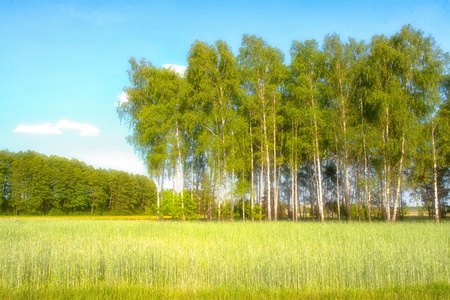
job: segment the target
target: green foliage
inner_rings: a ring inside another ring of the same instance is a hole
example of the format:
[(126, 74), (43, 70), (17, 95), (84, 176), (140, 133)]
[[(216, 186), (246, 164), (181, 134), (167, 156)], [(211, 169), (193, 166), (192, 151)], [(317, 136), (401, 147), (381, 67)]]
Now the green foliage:
[[(194, 210), (202, 216), (228, 218), (235, 216), (238, 207), (233, 202), (249, 198), (253, 204), (261, 202), (262, 212), (270, 221), (278, 208), (293, 215), (286, 199), (300, 198), (292, 191), (303, 191), (300, 201), (308, 199), (314, 210), (310, 213), (323, 219), (322, 207), (325, 184), (329, 194), (338, 195), (343, 208), (337, 203), (332, 209), (349, 218), (367, 218), (371, 205), (379, 213), (385, 210), (383, 217), (395, 220), (402, 192), (418, 188), (428, 195), (437, 171), (440, 206), (446, 205), (450, 160), (450, 133), (448, 55), (443, 53), (434, 40), (408, 24), (391, 36), (374, 35), (368, 43), (351, 38), (345, 43), (337, 34), (325, 35), (322, 48), (316, 40), (293, 41), (290, 52), (291, 58), (289, 65), (284, 63), (284, 53), (255, 35), (244, 35), (236, 57), (226, 42), (219, 40), (212, 44), (195, 40), (187, 56), (188, 67), (185, 74), (178, 74), (171, 70), (155, 67), (150, 61), (130, 59), (130, 86), (125, 88), (129, 101), (117, 107), (119, 116), (131, 131), (128, 140), (145, 161), (152, 177), (163, 187), (165, 178), (173, 180), (175, 192), (171, 201), (160, 187), (163, 214), (184, 218)], [(137, 203), (125, 203), (117, 196), (111, 200), (107, 208), (119, 211), (136, 211)], [(185, 197), (186, 184), (190, 186), (189, 194), (196, 195), (195, 200)], [(152, 205), (143, 211), (155, 213), (160, 207)], [(80, 199), (74, 206), (83, 209), (85, 201)], [(127, 195), (129, 187), (113, 189)], [(301, 180), (298, 175), (306, 170), (306, 176)], [(361, 200), (365, 205), (349, 206)], [(38, 203), (42, 197), (37, 195), (34, 200)]]
[(26, 152), (12, 153), (3, 150), (0, 154), (0, 166), (2, 201), (0, 208), (2, 214), (29, 215), (102, 214), (140, 214), (156, 202), (155, 187), (154, 183), (144, 176), (109, 170), (96, 169), (81, 162), (53, 156), (48, 157), (31, 151)]
[[(184, 190), (183, 194), (183, 198), (181, 198), (181, 194), (174, 193), (170, 190), (165, 190), (162, 196), (161, 212), (162, 216), (169, 216), (174, 219), (182, 219), (184, 214), (185, 219), (195, 219), (199, 217), (197, 213), (198, 209), (199, 198), (198, 195), (193, 195), (193, 198), (188, 190)], [(182, 206), (182, 199), (183, 203), (184, 209)]]

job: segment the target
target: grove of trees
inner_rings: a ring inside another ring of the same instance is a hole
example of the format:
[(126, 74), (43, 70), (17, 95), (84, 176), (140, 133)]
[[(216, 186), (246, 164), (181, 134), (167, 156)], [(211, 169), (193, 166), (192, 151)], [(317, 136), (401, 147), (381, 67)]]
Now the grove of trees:
[(2, 214), (15, 215), (56, 215), (79, 214), (97, 215), (106, 214), (151, 214), (156, 211), (155, 206), (156, 190), (154, 182), (144, 175), (134, 175), (122, 171), (95, 169), (78, 160), (52, 156), (47, 156), (31, 151), (14, 153), (3, 149), (0, 153), (0, 206)]
[[(392, 36), (376, 35), (368, 42), (351, 39), (344, 43), (337, 34), (326, 35), (321, 47), (315, 39), (292, 43), (288, 65), (282, 52), (256, 36), (244, 35), (237, 55), (233, 54), (226, 42), (219, 40), (212, 45), (199, 41), (194, 42), (187, 56), (187, 71), (181, 75), (172, 70), (156, 67), (146, 60), (130, 59), (130, 87), (124, 88), (129, 100), (118, 107), (118, 115), (131, 131), (128, 141), (144, 159), (156, 184), (156, 213), (163, 213), (168, 200), (179, 203), (177, 213), (183, 219), (195, 214), (206, 218), (231, 219), (235, 218), (276, 220), (281, 217), (296, 220), (308, 214), (322, 221), (329, 215), (345, 218), (371, 219), (372, 215), (395, 222), (399, 215), (404, 198), (418, 198), (437, 220), (444, 213), (448, 193), (450, 173), (450, 116), (448, 55), (439, 48), (434, 39), (408, 25)], [(171, 190), (163, 189), (169, 182), (174, 185)]]

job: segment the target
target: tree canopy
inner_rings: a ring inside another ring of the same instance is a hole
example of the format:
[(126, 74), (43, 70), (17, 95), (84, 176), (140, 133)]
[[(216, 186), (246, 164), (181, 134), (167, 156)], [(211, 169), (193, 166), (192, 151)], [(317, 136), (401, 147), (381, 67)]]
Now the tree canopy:
[[(125, 89), (129, 101), (118, 106), (118, 114), (131, 130), (129, 141), (145, 160), (158, 186), (158, 199), (164, 201), (164, 180), (170, 179), (173, 183), (172, 198), (180, 199), (182, 217), (189, 212), (185, 205), (189, 200), (196, 214), (209, 218), (264, 218), (271, 220), (288, 217), (295, 220), (308, 214), (323, 221), (327, 215), (334, 214), (348, 218), (370, 218), (373, 214), (394, 222), (401, 212), (403, 195), (417, 194), (437, 219), (444, 212), (448, 191), (449, 162), (448, 97), (449, 92), (448, 57), (436, 44), (433, 38), (408, 25), (392, 36), (376, 35), (368, 42), (351, 39), (344, 43), (337, 34), (326, 35), (322, 47), (314, 40), (292, 42), (290, 64), (284, 64), (284, 54), (258, 36), (244, 35), (237, 56), (221, 39), (212, 45), (199, 41), (194, 42), (188, 54), (188, 64), (185, 76), (174, 71), (156, 67), (146, 60), (130, 59), (130, 86)], [(164, 208), (158, 200), (157, 207), (158, 212)], [(236, 210), (235, 202), (241, 203)]]

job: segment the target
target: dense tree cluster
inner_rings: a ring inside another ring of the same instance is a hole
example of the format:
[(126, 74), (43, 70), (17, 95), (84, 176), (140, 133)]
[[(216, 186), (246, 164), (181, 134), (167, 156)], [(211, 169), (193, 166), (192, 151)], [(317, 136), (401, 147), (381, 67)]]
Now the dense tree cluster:
[(430, 212), (439, 218), (439, 205), (443, 206), (448, 192), (449, 136), (450, 132), (448, 59), (432, 38), (409, 26), (405, 26), (392, 37), (377, 35), (368, 43), (351, 39), (343, 43), (336, 34), (326, 36), (322, 47), (314, 40), (292, 43), (290, 64), (284, 64), (284, 54), (256, 36), (244, 35), (238, 55), (234, 55), (226, 42), (218, 40), (213, 46), (196, 40), (188, 54), (188, 66), (185, 74), (179, 75), (175, 71), (156, 67), (146, 60), (130, 59), (130, 86), (125, 89), (129, 100), (118, 107), (119, 116), (131, 130), (129, 141), (146, 161), (157, 186), (157, 208), (162, 210), (164, 180), (170, 177), (173, 184), (172, 195), (179, 197), (182, 217), (188, 211), (184, 202), (186, 192), (195, 200), (196, 212), (210, 218), (233, 218), (237, 214), (251, 219), (262, 218), (269, 220), (286, 217), (296, 220), (308, 213), (323, 221), (327, 214), (370, 219), (373, 214), (395, 222), (405, 194), (409, 197), (416, 195), (429, 206)]
[(26, 215), (24, 214), (39, 215), (91, 214), (133, 214), (152, 213), (155, 207), (156, 192), (155, 183), (145, 176), (131, 174), (121, 171), (96, 169), (77, 160), (53, 156), (49, 157), (32, 151), (13, 153), (3, 149), (0, 153), (0, 205), (2, 214)]

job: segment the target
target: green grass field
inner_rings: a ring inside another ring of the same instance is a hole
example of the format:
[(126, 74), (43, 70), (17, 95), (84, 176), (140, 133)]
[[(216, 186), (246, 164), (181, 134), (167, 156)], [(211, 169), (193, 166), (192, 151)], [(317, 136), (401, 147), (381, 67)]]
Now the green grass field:
[(128, 220), (56, 219), (40, 219), (0, 218), (0, 299), (90, 299), (207, 298), (236, 299), (272, 298), (345, 299), (448, 299), (450, 295), (450, 223), (435, 224), (430, 222), (416, 223), (345, 223), (283, 222), (273, 223), (247, 222), (223, 223)]

